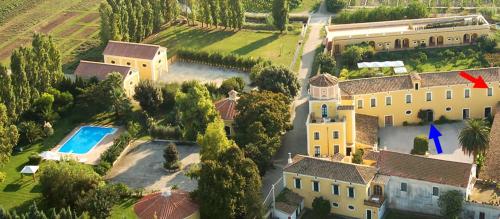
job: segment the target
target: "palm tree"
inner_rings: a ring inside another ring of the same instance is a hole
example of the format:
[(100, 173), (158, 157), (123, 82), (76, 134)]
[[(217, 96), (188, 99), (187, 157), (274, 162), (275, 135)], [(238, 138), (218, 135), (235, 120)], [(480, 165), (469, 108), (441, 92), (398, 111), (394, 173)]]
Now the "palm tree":
[(479, 154), (484, 154), (489, 145), (489, 135), (490, 129), (485, 120), (481, 119), (472, 119), (467, 121), (466, 126), (460, 131), (459, 136), (459, 141), (461, 145), (463, 153), (468, 153), (469, 157), (472, 153), (475, 162)]

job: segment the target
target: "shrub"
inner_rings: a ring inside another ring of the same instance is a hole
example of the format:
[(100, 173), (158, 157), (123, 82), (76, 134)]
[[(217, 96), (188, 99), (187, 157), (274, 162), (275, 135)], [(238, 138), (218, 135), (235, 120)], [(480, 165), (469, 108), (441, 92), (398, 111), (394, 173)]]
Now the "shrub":
[(424, 155), (425, 155), (429, 148), (429, 142), (426, 136), (425, 135), (421, 135), (414, 138), (414, 145), (412, 151), (411, 149), (411, 154)]
[(458, 217), (462, 211), (463, 206), (464, 198), (463, 194), (460, 191), (456, 190), (450, 190), (440, 195), (438, 201), (438, 205), (441, 209), (441, 214), (447, 218), (454, 219), (458, 218)]
[(94, 166), (94, 171), (100, 175), (105, 175), (107, 172), (112, 166), (109, 162), (103, 161), (101, 161), (97, 164), (99, 165)]
[(480, 50), (484, 51), (485, 52), (492, 53), (496, 50), (495, 49), (497, 43), (495, 39), (495, 38), (490, 37), (486, 36), (480, 36), (477, 40), (477, 44)]
[(353, 156), (352, 162), (357, 164), (361, 164), (363, 161), (364, 150), (360, 148), (361, 149), (357, 149), (355, 154)]
[(167, 140), (168, 139), (180, 139), (181, 137), (181, 131), (179, 127), (177, 126), (167, 126), (155, 124), (156, 125), (152, 125), (149, 131), (151, 136), (154, 138)]
[(219, 52), (209, 52), (190, 49), (180, 49), (177, 53), (177, 57), (182, 60), (186, 60), (205, 63), (209, 63), (215, 65), (227, 67), (235, 68), (247, 71), (257, 64), (264, 61), (261, 57), (257, 58), (241, 56), (234, 54), (226, 54)]
[[(338, 24), (349, 23), (354, 23), (371, 22), (378, 21), (399, 20), (409, 18), (423, 18), (428, 16), (428, 11), (427, 7), (423, 4), (419, 3), (410, 4), (406, 7), (391, 7), (381, 6), (374, 8), (370, 9), (366, 8), (362, 8), (354, 11), (343, 11), (339, 13), (333, 20), (333, 22)], [(334, 0), (327, 0), (327, 6), (328, 8), (328, 2), (336, 1)], [(343, 6), (340, 3), (339, 6)]]
[(21, 139), (22, 142), (26, 142), (30, 144), (42, 139), (44, 134), (42, 128), (36, 123), (32, 121), (26, 121), (20, 123), (19, 128)]
[(6, 176), (7, 175), (3, 172), (0, 172), (0, 183), (1, 183), (5, 180)]
[(165, 149), (164, 151), (164, 155), (163, 155), (165, 159), (164, 168), (168, 169), (169, 170), (175, 170), (180, 168), (179, 155), (176, 145), (173, 143), (169, 143)]
[(348, 2), (344, 0), (326, 0), (325, 5), (326, 3), (327, 10), (330, 12), (337, 12), (343, 9), (347, 6)]
[(31, 154), (28, 158), (28, 164), (31, 165), (39, 165), (41, 163), (42, 159), (43, 158), (39, 155), (35, 153)]
[(113, 145), (104, 152), (101, 156), (101, 161), (99, 162), (108, 162), (109, 164), (113, 164), (114, 162), (125, 148), (125, 147), (129, 145), (129, 144), (132, 139), (129, 133), (128, 132), (124, 132), (124, 133), (120, 135), (121, 136), (114, 140)]
[(313, 211), (314, 214), (316, 218), (326, 218), (330, 212), (331, 208), (331, 206), (328, 200), (327, 200), (322, 197), (316, 197), (313, 201), (312, 205)]

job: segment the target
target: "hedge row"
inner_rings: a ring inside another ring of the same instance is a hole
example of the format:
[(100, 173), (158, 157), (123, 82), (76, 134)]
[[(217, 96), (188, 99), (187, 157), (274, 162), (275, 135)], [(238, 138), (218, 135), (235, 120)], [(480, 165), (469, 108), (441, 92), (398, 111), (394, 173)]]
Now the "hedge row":
[(123, 132), (119, 137), (114, 140), (113, 145), (104, 152), (101, 156), (101, 158), (98, 165), (96, 166), (95, 167), (95, 171), (100, 174), (103, 175), (112, 167), (112, 165), (127, 146), (128, 146), (132, 139), (131, 135), (127, 132)]
[(180, 128), (177, 126), (167, 126), (159, 125), (155, 124), (150, 127), (149, 131), (151, 136), (156, 139), (168, 140), (173, 139), (173, 140), (180, 139), (182, 136)]
[(256, 59), (252, 57), (241, 56), (234, 54), (226, 54), (219, 52), (209, 52), (190, 49), (180, 49), (177, 53), (177, 57), (182, 60), (198, 62), (205, 64), (209, 64), (217, 66), (232, 68), (238, 69), (244, 71), (249, 71), (252, 67), (261, 62), (264, 62), (264, 59), (260, 58), (260, 57)]
[[(247, 13), (246, 15), (245, 13), (245, 20), (248, 24), (248, 22), (253, 23), (266, 23), (268, 22), (267, 19), (270, 15), (271, 14), (251, 14)], [(300, 22), (305, 23), (308, 21), (309, 17), (309, 15), (305, 14), (290, 14), (289, 17), (289, 22)]]

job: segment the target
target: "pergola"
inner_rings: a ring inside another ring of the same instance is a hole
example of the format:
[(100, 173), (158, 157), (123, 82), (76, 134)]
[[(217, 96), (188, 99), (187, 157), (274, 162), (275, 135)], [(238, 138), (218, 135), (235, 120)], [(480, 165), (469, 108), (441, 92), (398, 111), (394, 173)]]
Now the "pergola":
[(23, 177), (24, 175), (22, 174), (32, 174), (34, 182), (35, 180), (35, 175), (39, 168), (39, 166), (35, 166), (27, 165), (28, 166), (24, 166), (22, 170), (20, 172)]

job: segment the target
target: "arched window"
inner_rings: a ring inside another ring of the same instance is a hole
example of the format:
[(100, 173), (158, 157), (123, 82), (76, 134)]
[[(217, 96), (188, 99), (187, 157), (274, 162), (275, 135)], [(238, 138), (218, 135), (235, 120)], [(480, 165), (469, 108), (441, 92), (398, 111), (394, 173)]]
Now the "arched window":
[(401, 48), (401, 40), (400, 39), (396, 39), (395, 42), (395, 48)]
[(379, 185), (374, 185), (374, 195), (380, 195), (378, 196), (382, 195), (382, 187)]
[(322, 114), (322, 118), (324, 118), (328, 117), (328, 108), (326, 104), (323, 104), (321, 108)]

